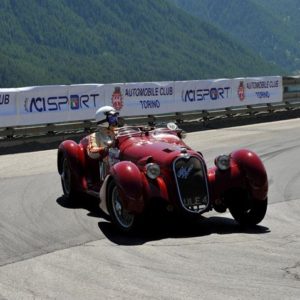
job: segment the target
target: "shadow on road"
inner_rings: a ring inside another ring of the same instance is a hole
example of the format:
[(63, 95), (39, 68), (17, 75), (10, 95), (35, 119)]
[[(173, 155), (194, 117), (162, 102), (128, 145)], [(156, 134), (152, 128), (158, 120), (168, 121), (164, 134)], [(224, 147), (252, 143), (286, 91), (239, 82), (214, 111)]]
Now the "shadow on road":
[(221, 216), (216, 216), (208, 217), (202, 216), (198, 219), (193, 221), (177, 217), (170, 214), (154, 215), (146, 217), (136, 229), (131, 233), (123, 233), (117, 230), (115, 226), (110, 221), (110, 217), (101, 210), (97, 199), (92, 197), (83, 196), (83, 198), (79, 200), (71, 202), (63, 196), (56, 200), (59, 205), (68, 209), (84, 209), (88, 211), (87, 216), (103, 219), (98, 224), (99, 228), (105, 237), (109, 239), (112, 242), (119, 245), (140, 245), (152, 241), (170, 238), (186, 238), (206, 236), (212, 234), (232, 234), (236, 233), (255, 234), (264, 234), (270, 232), (269, 228), (259, 225), (250, 228), (242, 227), (236, 223), (233, 219)]
[(96, 198), (83, 195), (83, 198), (79, 200), (73, 201), (73, 202), (69, 200), (63, 196), (59, 197), (56, 201), (59, 205), (65, 208), (70, 209), (84, 209), (88, 211), (88, 216), (93, 217), (102, 218), (106, 220), (109, 220), (109, 216), (106, 215), (99, 207), (99, 202)]
[(231, 234), (235, 233), (258, 234), (264, 234), (270, 232), (269, 228), (260, 225), (250, 228), (241, 227), (232, 219), (219, 216), (215, 216), (207, 218), (203, 217), (196, 221), (184, 221), (180, 219), (175, 219), (156, 220), (155, 223), (145, 223), (133, 233), (127, 234), (120, 233), (110, 222), (99, 222), (99, 228), (107, 238), (115, 244), (124, 245), (140, 245), (152, 241), (170, 238), (188, 238), (206, 236), (212, 234)]

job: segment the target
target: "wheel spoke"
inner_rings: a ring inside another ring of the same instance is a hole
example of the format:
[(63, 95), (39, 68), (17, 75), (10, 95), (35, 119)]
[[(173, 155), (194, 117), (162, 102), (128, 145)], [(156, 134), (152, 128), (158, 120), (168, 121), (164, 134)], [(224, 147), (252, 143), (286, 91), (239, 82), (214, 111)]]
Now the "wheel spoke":
[(113, 212), (115, 216), (116, 220), (122, 228), (127, 229), (131, 227), (134, 221), (134, 215), (131, 214), (126, 211), (123, 206), (122, 201), (119, 196), (119, 195), (116, 185), (113, 190), (112, 195)]

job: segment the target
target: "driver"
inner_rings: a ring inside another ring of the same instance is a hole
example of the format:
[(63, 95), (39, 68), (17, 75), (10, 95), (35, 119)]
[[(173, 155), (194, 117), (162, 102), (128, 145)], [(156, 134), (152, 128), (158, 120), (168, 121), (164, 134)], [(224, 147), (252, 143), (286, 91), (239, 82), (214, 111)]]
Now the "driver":
[(119, 113), (111, 106), (103, 106), (97, 110), (95, 117), (98, 126), (98, 130), (94, 133), (90, 134), (88, 137), (87, 154), (93, 159), (103, 159), (107, 156), (109, 147), (114, 146), (115, 136), (118, 125), (118, 117)]

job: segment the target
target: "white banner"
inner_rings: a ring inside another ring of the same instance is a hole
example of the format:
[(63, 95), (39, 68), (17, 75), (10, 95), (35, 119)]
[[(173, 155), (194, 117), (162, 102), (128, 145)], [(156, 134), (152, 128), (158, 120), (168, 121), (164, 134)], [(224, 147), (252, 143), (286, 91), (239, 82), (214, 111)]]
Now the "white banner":
[(17, 97), (17, 100), (20, 107), (20, 114), (19, 125), (39, 124), (86, 120), (93, 119), (96, 111), (98, 107), (104, 105), (104, 98), (102, 85), (92, 84), (86, 85), (56, 86), (45, 86), (28, 88), (19, 93)]
[(16, 93), (16, 89), (0, 89), (0, 127), (7, 127), (12, 126), (16, 123), (17, 119), (17, 114)]
[(268, 77), (204, 80), (169, 82), (127, 83), (113, 84), (90, 84), (62, 86), (42, 86), (11, 89), (0, 89), (0, 127), (45, 124), (73, 121), (89, 120), (94, 119), (96, 110), (103, 105), (112, 105), (123, 117), (136, 116), (157, 115), (161, 114), (218, 109), (241, 106), (281, 102), (283, 97), (282, 77), (275, 76)]
[(2, 89), (4, 90), (0, 90), (0, 115), (12, 115), (17, 113), (16, 98), (16, 92), (9, 89), (6, 90)]
[(282, 77), (278, 76), (269, 76), (271, 77), (248, 78), (240, 78), (234, 79), (233, 86), (234, 93), (236, 97), (235, 106), (262, 104), (280, 102), (283, 100), (283, 94)]
[(232, 80), (226, 79), (221, 79), (219, 80), (204, 80), (192, 81), (176, 82), (175, 89), (176, 110), (180, 112), (188, 111), (201, 110), (205, 110), (223, 108), (232, 106), (234, 104), (233, 99), (233, 95)]
[(176, 82), (175, 87), (175, 91), (176, 111), (210, 110), (215, 109), (220, 109), (228, 107), (232, 107), (270, 103), (281, 102), (283, 98), (282, 78), (278, 76), (270, 76), (272, 77), (249, 78), (224, 79), (212, 80), (187, 81), (185, 82)]
[(171, 112), (175, 104), (174, 100), (175, 82), (151, 82), (147, 83), (135, 83), (119, 84), (105, 85), (105, 104), (113, 106), (118, 112), (119, 110), (121, 116), (131, 116), (148, 115), (161, 114)]

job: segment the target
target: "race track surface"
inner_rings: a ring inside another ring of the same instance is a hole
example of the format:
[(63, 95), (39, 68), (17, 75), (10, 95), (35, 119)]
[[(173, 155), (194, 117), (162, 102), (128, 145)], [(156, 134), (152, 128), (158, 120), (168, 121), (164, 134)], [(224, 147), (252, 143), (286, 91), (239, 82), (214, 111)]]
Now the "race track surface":
[(118, 234), (94, 201), (86, 201), (76, 206), (68, 204), (62, 196), (60, 180), (56, 170), (56, 150), (0, 156), (0, 299), (277, 299), (300, 299), (300, 119), (189, 133), (186, 141), (189, 145), (203, 153), (208, 165), (212, 167), (214, 156), (242, 148), (251, 149), (260, 155), (267, 169), (270, 187), (268, 212), (259, 226), (251, 230), (242, 229), (234, 222), (229, 213), (220, 214), (215, 212), (206, 213), (194, 227), (180, 222), (153, 222), (153, 228), (129, 237)]

